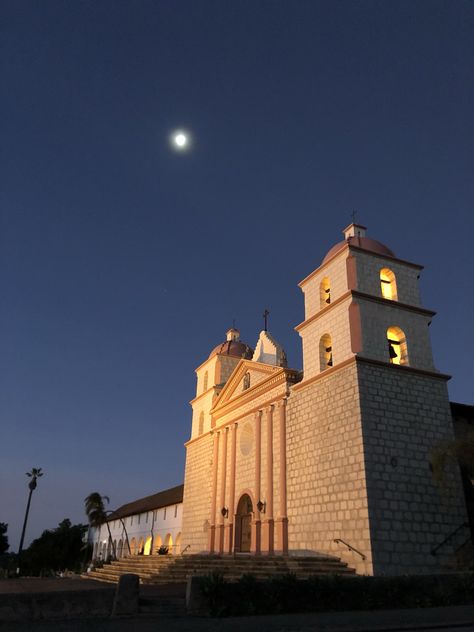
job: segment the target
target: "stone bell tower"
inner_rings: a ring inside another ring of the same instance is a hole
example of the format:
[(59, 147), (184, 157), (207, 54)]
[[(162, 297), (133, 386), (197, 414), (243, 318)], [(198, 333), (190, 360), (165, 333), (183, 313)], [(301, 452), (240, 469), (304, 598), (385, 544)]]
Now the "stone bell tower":
[[(305, 320), (296, 328), (302, 338), (304, 379), (293, 387), (288, 402), (288, 486), (289, 548), (313, 551), (329, 551), (341, 556), (359, 571), (371, 574), (427, 573), (438, 570), (440, 561), (431, 551), (467, 519), (458, 471), (452, 471), (452, 489), (449, 497), (443, 497), (434, 484), (430, 469), (430, 452), (438, 442), (453, 435), (446, 381), (450, 378), (434, 368), (428, 328), (434, 313), (421, 306), (418, 285), (421, 266), (397, 258), (389, 248), (365, 235), (365, 227), (352, 223), (344, 231), (344, 240), (330, 249), (320, 266), (300, 283), (305, 299)], [(457, 542), (446, 543), (444, 554), (452, 552)]]

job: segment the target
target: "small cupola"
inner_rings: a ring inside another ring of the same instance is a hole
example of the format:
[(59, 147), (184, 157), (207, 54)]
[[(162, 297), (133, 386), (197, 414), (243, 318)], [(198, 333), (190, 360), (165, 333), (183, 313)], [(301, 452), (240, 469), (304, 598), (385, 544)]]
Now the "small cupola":
[(354, 237), (365, 237), (366, 227), (355, 223), (351, 223), (350, 225), (346, 227), (343, 231), (344, 236), (346, 241)]
[(240, 337), (240, 331), (233, 327), (226, 332), (226, 340), (234, 342), (239, 341)]

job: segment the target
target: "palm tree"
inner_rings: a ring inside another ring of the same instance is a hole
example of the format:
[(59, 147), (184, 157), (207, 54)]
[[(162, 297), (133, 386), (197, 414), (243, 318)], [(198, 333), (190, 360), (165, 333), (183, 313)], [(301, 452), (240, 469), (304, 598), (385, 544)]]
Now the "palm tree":
[(100, 539), (100, 529), (103, 524), (106, 524), (109, 536), (109, 541), (111, 544), (115, 559), (116, 555), (115, 546), (112, 537), (109, 524), (107, 520), (107, 514), (104, 503), (109, 503), (109, 498), (106, 496), (102, 496), (99, 492), (94, 492), (85, 497), (85, 511), (89, 521), (89, 526), (99, 528), (99, 541)]
[(31, 479), (28, 485), (30, 491), (29, 492), (27, 504), (21, 537), (19, 546), (17, 567), (16, 571), (18, 576), (20, 572), (20, 563), (23, 546), (27, 523), (29, 513), (32, 494), (37, 486), (37, 479), (43, 475), (42, 468), (32, 468), (31, 472), (27, 472), (26, 475)]

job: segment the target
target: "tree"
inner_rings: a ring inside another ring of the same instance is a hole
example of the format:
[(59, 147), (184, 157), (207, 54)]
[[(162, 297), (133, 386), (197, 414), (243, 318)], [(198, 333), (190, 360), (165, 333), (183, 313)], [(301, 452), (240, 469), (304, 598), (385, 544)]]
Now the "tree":
[(6, 553), (9, 548), (8, 537), (6, 534), (8, 529), (8, 524), (0, 522), (0, 555)]
[(43, 531), (42, 535), (31, 543), (30, 547), (23, 552), (22, 568), (30, 575), (40, 575), (56, 571), (69, 570), (80, 570), (82, 561), (84, 544), (84, 535), (88, 527), (82, 524), (72, 525), (70, 519), (64, 519), (55, 529)]
[(85, 497), (85, 512), (88, 518), (90, 527), (99, 528), (99, 540), (100, 538), (100, 529), (103, 524), (106, 524), (109, 536), (109, 541), (111, 544), (114, 556), (116, 556), (115, 546), (113, 542), (109, 524), (107, 520), (107, 514), (104, 503), (109, 503), (109, 498), (106, 496), (102, 496), (99, 492), (94, 492)]
[(474, 479), (474, 431), (470, 431), (457, 438), (445, 441), (437, 445), (432, 452), (431, 461), (434, 479), (441, 485), (446, 482), (446, 478), (449, 465), (457, 464), (470, 480)]
[(32, 468), (31, 472), (27, 472), (26, 475), (31, 479), (28, 485), (30, 491), (29, 492), (26, 510), (25, 515), (19, 547), (18, 553), (18, 557), (17, 576), (20, 572), (21, 557), (23, 546), (26, 529), (30, 507), (32, 495), (37, 486), (37, 479), (43, 475), (42, 468)]

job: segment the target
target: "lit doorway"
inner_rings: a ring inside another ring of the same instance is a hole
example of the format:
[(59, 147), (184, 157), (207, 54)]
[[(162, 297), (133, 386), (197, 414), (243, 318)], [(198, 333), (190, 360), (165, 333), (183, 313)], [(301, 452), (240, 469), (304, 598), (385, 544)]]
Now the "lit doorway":
[(235, 552), (248, 553), (251, 551), (251, 528), (253, 508), (252, 501), (248, 494), (244, 494), (240, 499), (237, 508), (235, 524)]

